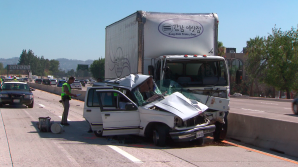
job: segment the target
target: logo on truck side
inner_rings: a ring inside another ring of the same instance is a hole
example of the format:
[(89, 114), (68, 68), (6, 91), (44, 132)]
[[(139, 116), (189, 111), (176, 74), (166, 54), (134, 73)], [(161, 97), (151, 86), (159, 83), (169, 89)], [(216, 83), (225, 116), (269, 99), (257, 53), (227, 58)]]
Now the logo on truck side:
[(111, 61), (113, 65), (112, 70), (110, 67), (109, 70), (112, 71), (114, 70), (117, 77), (120, 77), (122, 74), (124, 69), (127, 68), (130, 74), (131, 70), (130, 63), (128, 59), (124, 57), (123, 52), (121, 47), (118, 47), (116, 51), (116, 55), (114, 55), (114, 60), (112, 60), (112, 56), (109, 56)]
[(163, 21), (159, 24), (158, 29), (160, 33), (168, 37), (175, 38), (183, 39), (194, 38), (199, 36), (203, 33), (204, 29), (203, 25), (196, 21), (187, 19), (171, 19)]

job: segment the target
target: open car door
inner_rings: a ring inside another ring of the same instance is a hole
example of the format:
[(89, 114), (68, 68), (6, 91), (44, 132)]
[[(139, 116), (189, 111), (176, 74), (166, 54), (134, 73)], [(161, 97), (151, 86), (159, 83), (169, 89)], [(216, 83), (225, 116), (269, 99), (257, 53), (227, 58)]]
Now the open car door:
[(140, 123), (140, 116), (137, 105), (121, 92), (117, 90), (96, 90), (98, 96), (99, 102), (101, 109), (101, 115), (103, 123), (103, 136), (115, 135), (134, 134), (138, 134), (140, 129), (139, 127)]

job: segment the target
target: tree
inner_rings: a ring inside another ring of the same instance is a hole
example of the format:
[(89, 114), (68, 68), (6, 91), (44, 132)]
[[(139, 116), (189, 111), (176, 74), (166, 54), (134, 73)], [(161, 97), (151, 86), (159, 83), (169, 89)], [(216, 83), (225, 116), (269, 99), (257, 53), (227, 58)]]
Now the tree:
[[(45, 59), (44, 56), (39, 57), (35, 55), (34, 55), (33, 51), (29, 49), (27, 53), (26, 50), (23, 50), (20, 56), (18, 65), (30, 65), (31, 70), (33, 75), (40, 75), (42, 76), (50, 74), (58, 73), (59, 71), (59, 61), (55, 60), (53, 60)], [(64, 72), (63, 72), (64, 74), (66, 73)]]
[(280, 90), (285, 90), (287, 93), (287, 98), (290, 98), (290, 91), (293, 89), (298, 88), (298, 85), (296, 85), (298, 73), (298, 65), (297, 48), (298, 40), (297, 36), (298, 32), (297, 29), (292, 28), (291, 30), (284, 32), (277, 28), (273, 28), (272, 33), (267, 37), (262, 38), (258, 37), (247, 42), (247, 49), (248, 57), (246, 65), (247, 74), (250, 76), (252, 84), (257, 78), (260, 82), (274, 87)]
[(265, 39), (262, 37), (260, 37), (258, 36), (253, 39), (250, 39), (250, 41), (247, 41), (247, 47), (246, 45), (247, 53), (246, 55), (248, 56), (245, 66), (246, 72), (248, 76), (251, 88), (250, 89), (250, 95), (253, 96), (253, 89), (254, 83), (257, 79), (259, 82), (259, 78), (261, 78), (261, 74), (266, 65), (266, 58), (267, 60), (266, 54)]
[(218, 55), (220, 56), (224, 56), (225, 52), (225, 49), (227, 48), (224, 47), (222, 42), (218, 41)]
[(94, 79), (95, 78), (100, 78), (104, 79), (105, 78), (104, 74), (105, 76), (105, 59), (103, 58), (99, 58), (99, 60), (97, 60), (93, 61), (93, 62), (90, 66), (90, 71)]
[(268, 64), (265, 70), (266, 74), (262, 80), (263, 82), (273, 86), (280, 90), (285, 90), (287, 93), (287, 97), (289, 100), (291, 90), (294, 86), (294, 82), (296, 81), (298, 69), (297, 70), (298, 65), (297, 48), (298, 39), (297, 37), (298, 33), (297, 29), (292, 29), (288, 31), (284, 31), (284, 32), (276, 28), (272, 28), (272, 34), (267, 37), (267, 44), (268, 60), (265, 62)]

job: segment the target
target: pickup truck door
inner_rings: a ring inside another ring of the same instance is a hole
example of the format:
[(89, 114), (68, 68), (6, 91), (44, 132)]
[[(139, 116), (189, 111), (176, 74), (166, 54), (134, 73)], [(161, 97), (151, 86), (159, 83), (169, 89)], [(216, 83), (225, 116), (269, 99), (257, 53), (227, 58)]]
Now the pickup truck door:
[(103, 124), (101, 115), (101, 111), (98, 98), (97, 95), (97, 91), (96, 93), (97, 88), (89, 87), (87, 90), (85, 100), (84, 108), (83, 112), (83, 116), (87, 121), (91, 127), (93, 131), (102, 131), (103, 127)]
[(96, 90), (98, 96), (101, 109), (101, 113), (103, 124), (103, 136), (115, 135), (132, 134), (138, 134), (140, 130), (139, 125), (140, 127), (140, 116), (137, 105), (121, 92), (117, 90)]

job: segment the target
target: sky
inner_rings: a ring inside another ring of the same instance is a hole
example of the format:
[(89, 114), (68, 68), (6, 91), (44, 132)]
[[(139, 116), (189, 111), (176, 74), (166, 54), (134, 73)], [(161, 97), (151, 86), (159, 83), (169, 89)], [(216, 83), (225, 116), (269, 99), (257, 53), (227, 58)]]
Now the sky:
[(217, 13), (219, 18), (219, 25), (218, 40), (222, 42), (225, 47), (237, 48), (237, 53), (240, 53), (246, 45), (246, 41), (257, 36), (267, 36), (275, 26), (283, 31), (290, 30), (292, 27), (297, 28), (298, 22), (298, 0), (230, 0), (226, 1), (220, 0), (207, 1), (197, 0), (112, 0), (105, 1), (101, 0), (0, 0), (0, 58), (6, 58), (19, 57), (23, 49), (32, 50), (36, 56), (43, 56), (47, 59), (53, 59), (62, 58), (83, 60), (104, 58), (105, 52), (105, 27), (139, 10), (154, 12), (189, 13)]

